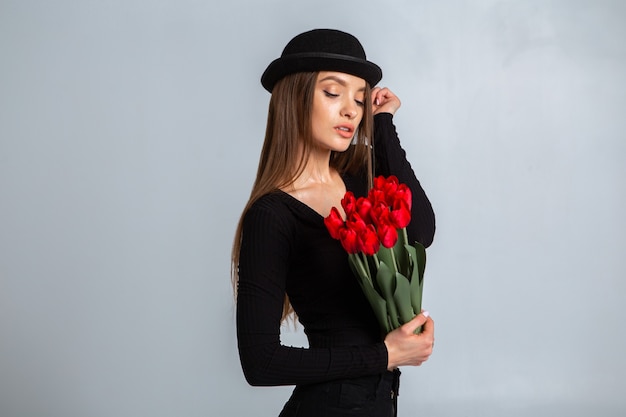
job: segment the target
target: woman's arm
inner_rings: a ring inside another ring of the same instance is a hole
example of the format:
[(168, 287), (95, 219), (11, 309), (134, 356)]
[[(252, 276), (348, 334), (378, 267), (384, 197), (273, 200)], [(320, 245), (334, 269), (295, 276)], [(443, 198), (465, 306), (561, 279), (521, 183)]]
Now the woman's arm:
[(239, 270), (237, 306), (237, 333), (240, 358), (246, 380), (252, 385), (264, 386), (275, 385), (288, 385), (319, 382), (338, 378), (353, 377), (379, 373), (388, 367), (387, 349), (384, 343), (361, 346), (322, 348), (304, 348), (283, 346), (280, 341), (280, 329), (286, 282), (289, 271), (289, 253), (293, 245), (295, 225), (291, 223), (288, 211), (273, 198), (263, 198), (253, 205), (244, 218)]
[(372, 93), (374, 120), (374, 151), (375, 175), (382, 175), (386, 176), (393, 175), (397, 176), (400, 182), (406, 184), (412, 191), (412, 219), (406, 230), (410, 239), (418, 241), (427, 247), (432, 243), (435, 231), (435, 217), (431, 204), (406, 157), (406, 153), (401, 146), (393, 121), (393, 116), (400, 105), (400, 100), (388, 89), (374, 88)]

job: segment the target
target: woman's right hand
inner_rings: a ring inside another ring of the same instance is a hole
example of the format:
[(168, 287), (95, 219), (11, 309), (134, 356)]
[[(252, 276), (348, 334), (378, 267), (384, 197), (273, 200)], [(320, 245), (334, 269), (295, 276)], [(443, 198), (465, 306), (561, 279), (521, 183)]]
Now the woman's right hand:
[[(418, 366), (428, 359), (432, 352), (434, 344), (434, 322), (429, 316), (428, 312), (424, 311), (405, 324), (389, 333), (384, 340), (388, 353), (388, 370), (392, 370), (400, 366), (408, 365), (413, 366)], [(423, 331), (419, 334), (413, 333), (418, 327), (423, 325)]]
[(401, 104), (400, 100), (392, 91), (385, 87), (385, 88), (376, 87), (371, 90), (372, 108), (372, 114), (374, 115), (385, 112), (394, 115), (396, 111), (400, 108)]

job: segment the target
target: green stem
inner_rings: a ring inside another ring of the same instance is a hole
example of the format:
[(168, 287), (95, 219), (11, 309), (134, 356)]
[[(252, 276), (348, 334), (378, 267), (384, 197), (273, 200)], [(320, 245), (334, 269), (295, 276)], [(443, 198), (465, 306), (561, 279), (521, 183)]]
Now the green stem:
[(360, 252), (361, 258), (362, 256), (362, 260), (364, 267), (364, 268), (371, 283), (372, 282), (373, 282), (369, 267), (369, 264), (367, 259), (367, 255), (366, 255), (362, 252)]
[(390, 251), (391, 256), (392, 260), (392, 264), (394, 275), (398, 272), (398, 268), (396, 259), (395, 254), (393, 248), (391, 248)]

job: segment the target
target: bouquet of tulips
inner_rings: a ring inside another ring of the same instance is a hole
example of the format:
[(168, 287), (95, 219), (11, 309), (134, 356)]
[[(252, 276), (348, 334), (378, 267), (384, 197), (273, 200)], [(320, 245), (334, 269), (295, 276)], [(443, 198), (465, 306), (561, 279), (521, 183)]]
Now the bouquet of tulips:
[[(425, 247), (417, 242), (409, 244), (406, 229), (411, 217), (411, 191), (405, 184), (401, 184), (395, 176), (386, 177), (380, 176), (374, 179), (373, 187), (369, 192), (367, 197), (356, 198), (352, 192), (348, 191), (340, 203), (346, 214), (345, 222), (336, 206), (332, 208), (331, 212), (324, 222), (332, 237), (339, 240), (348, 254), (350, 266), (356, 277), (378, 320), (382, 330), (387, 333), (407, 322), (421, 312), (423, 281), (426, 258)], [(422, 332), (420, 327), (415, 333)]]

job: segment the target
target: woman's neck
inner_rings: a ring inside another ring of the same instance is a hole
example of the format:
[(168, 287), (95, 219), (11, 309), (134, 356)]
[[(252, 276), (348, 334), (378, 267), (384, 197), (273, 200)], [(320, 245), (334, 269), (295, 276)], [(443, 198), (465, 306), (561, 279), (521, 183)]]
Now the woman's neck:
[(340, 203), (346, 191), (345, 185), (340, 175), (334, 168), (330, 167), (330, 150), (326, 154), (313, 152), (306, 162), (305, 166), (301, 173), (285, 191), (297, 199), (306, 204), (321, 215), (325, 217), (329, 214), (332, 207), (337, 207), (343, 216)]
[(322, 185), (331, 182), (334, 178), (335, 170), (330, 167), (330, 158), (331, 154), (330, 150), (318, 150), (314, 149), (310, 153), (300, 174), (294, 179), (293, 184), (295, 188), (301, 188), (312, 185)]

